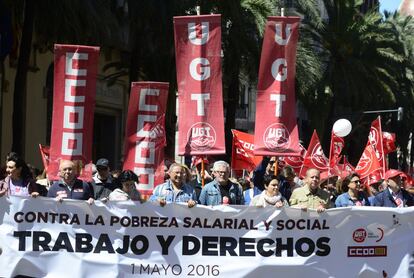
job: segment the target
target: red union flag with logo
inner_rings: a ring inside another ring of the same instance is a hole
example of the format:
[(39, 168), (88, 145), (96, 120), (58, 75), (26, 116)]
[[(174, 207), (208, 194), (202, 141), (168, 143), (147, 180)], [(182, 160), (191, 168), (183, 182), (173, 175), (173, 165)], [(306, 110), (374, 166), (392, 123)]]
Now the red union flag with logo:
[(309, 144), (308, 149), (305, 156), (302, 168), (300, 172), (300, 177), (304, 177), (306, 173), (306, 171), (310, 168), (315, 168), (319, 170), (321, 172), (327, 171), (329, 163), (328, 159), (325, 155), (318, 136), (316, 132), (316, 130), (314, 130), (311, 140)]
[(133, 82), (131, 85), (131, 91), (128, 112), (125, 140), (125, 159), (123, 167), (124, 170), (133, 170), (139, 177), (138, 189), (144, 195), (150, 195), (155, 186), (164, 182), (163, 162), (164, 158), (164, 146), (166, 145), (165, 126), (165, 114), (168, 95), (169, 84), (157, 82)]
[(372, 122), (370, 132), (368, 137), (368, 141), (374, 150), (375, 153), (382, 170), (382, 174), (385, 175), (386, 168), (386, 164), (384, 151), (383, 144), (383, 135), (381, 125), (381, 119), (379, 115), (378, 118)]
[(49, 164), (50, 152), (50, 147), (45, 145), (39, 144), (39, 148), (42, 159), (43, 164), (44, 168), (45, 169), (47, 170)]
[(178, 117), (179, 145), (178, 154), (183, 155), (198, 155), (221, 154), (225, 153), (224, 128), (222, 93), (221, 52), (221, 15), (204, 15), (197, 16), (174, 17), (175, 45), (179, 108)]
[(304, 159), (307, 151), (306, 150), (301, 144), (299, 144), (300, 152), (300, 156), (291, 156), (281, 157), (280, 160), (284, 162), (284, 166), (285, 165), (291, 166), (297, 175), (299, 175), (304, 162)]
[(298, 17), (269, 17), (265, 29), (259, 73), (258, 90), (257, 95), (255, 137), (255, 155), (299, 156), (300, 154), (298, 131), (296, 119), (295, 81), (296, 55), (296, 48), (300, 18)]
[(253, 152), (254, 146), (253, 139), (254, 141), (254, 136), (250, 134), (242, 132), (236, 130), (232, 130), (233, 136), (233, 145), (231, 165), (233, 170), (241, 170), (245, 169), (251, 171), (255, 169), (257, 165), (262, 161), (262, 157), (258, 156), (254, 156)]
[(54, 48), (54, 87), (53, 106), (52, 131), (50, 150), (50, 163), (48, 169), (48, 175), (50, 179), (57, 179), (59, 164), (61, 159), (74, 161), (80, 171), (80, 178), (84, 180), (91, 180), (91, 167), (85, 167), (92, 161), (92, 146), (93, 124), (96, 89), (96, 81), (99, 53), (99, 47), (68, 45), (62, 45), (56, 44)]
[(330, 152), (329, 157), (329, 169), (330, 173), (338, 172), (339, 170), (338, 165), (341, 158), (340, 154), (341, 154), (345, 142), (343, 138), (338, 136), (333, 132), (331, 134)]
[(364, 179), (368, 177), (373, 173), (378, 172), (380, 172), (382, 168), (376, 155), (375, 149), (374, 149), (372, 145), (368, 142), (360, 159), (355, 169), (355, 171), (359, 174), (361, 179)]

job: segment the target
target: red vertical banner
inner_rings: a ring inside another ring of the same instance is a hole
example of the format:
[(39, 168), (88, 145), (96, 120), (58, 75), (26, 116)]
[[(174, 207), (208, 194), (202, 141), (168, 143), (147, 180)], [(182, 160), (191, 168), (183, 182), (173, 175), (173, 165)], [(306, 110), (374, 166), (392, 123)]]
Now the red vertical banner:
[(221, 154), (225, 153), (223, 106), (222, 95), (221, 46), (221, 15), (204, 15), (197, 16), (174, 17), (175, 46), (178, 90), (179, 110), (178, 115), (179, 145), (178, 154), (183, 155), (202, 155)]
[(50, 163), (48, 169), (48, 175), (50, 179), (56, 179), (58, 171), (59, 163), (60, 159), (70, 160), (74, 161), (78, 165), (80, 172), (80, 178), (86, 180), (91, 180), (91, 167), (84, 167), (92, 161), (93, 120), (94, 116), (96, 89), (96, 82), (99, 54), (99, 47), (71, 45), (62, 45), (56, 44), (54, 48), (54, 84), (53, 107), (52, 130), (50, 153)]
[(298, 39), (298, 33), (300, 17), (269, 17), (265, 29), (259, 72), (258, 90), (257, 94), (255, 136), (255, 155), (299, 156), (300, 152), (296, 114), (295, 83), (296, 53), (296, 47)]
[(125, 140), (125, 159), (123, 167), (124, 170), (133, 170), (139, 177), (138, 190), (145, 196), (150, 195), (155, 186), (164, 182), (163, 162), (164, 158), (164, 146), (166, 145), (165, 128), (165, 114), (168, 95), (169, 84), (158, 82), (132, 82), (128, 111)]

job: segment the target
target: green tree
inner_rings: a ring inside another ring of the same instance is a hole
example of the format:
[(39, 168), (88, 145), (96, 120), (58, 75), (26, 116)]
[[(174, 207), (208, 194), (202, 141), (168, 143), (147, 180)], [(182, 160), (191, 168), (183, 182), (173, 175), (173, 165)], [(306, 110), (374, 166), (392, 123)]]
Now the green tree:
[(396, 101), (395, 94), (399, 88), (398, 79), (401, 74), (401, 69), (404, 59), (402, 44), (396, 40), (396, 32), (384, 22), (381, 14), (374, 10), (370, 11), (366, 14), (360, 13), (361, 0), (323, 0), (327, 16), (326, 20), (317, 16), (309, 17), (307, 23), (307, 33), (311, 36), (307, 43), (318, 53), (323, 64), (323, 77), (318, 89), (313, 93), (301, 96), (306, 104), (313, 122), (325, 123), (318, 131), (321, 136), (325, 145), (329, 145), (330, 129), (334, 121), (342, 117), (347, 117), (358, 123), (354, 128), (348, 150), (351, 159), (354, 163), (359, 157), (365, 144), (371, 118), (366, 118), (361, 121), (360, 111), (378, 109), (394, 108)]

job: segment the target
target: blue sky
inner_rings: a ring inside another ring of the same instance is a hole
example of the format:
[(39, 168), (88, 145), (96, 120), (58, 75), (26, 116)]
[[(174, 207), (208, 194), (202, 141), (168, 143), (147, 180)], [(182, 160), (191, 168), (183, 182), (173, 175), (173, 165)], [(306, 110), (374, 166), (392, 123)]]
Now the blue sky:
[(383, 12), (383, 10), (387, 10), (388, 11), (393, 12), (398, 9), (398, 8), (400, 4), (401, 0), (380, 0), (380, 11)]

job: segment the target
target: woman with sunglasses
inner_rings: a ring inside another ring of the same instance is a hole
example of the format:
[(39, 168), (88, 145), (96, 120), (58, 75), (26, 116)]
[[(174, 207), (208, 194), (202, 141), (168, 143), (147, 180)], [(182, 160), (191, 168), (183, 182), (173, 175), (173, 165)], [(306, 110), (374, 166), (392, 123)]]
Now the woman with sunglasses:
[(348, 176), (342, 181), (342, 191), (347, 191), (338, 196), (335, 202), (335, 207), (361, 206), (369, 206), (371, 205), (365, 192), (361, 190), (364, 185), (361, 182), (359, 175), (357, 173), (353, 173)]
[(137, 201), (141, 201), (141, 197), (139, 192), (136, 188), (136, 184), (138, 181), (138, 177), (133, 171), (129, 170), (126, 170), (122, 171), (117, 180), (117, 184), (118, 182), (120, 186), (120, 188), (116, 188), (113, 192), (110, 193), (108, 197), (109, 201), (125, 201), (130, 200)]

